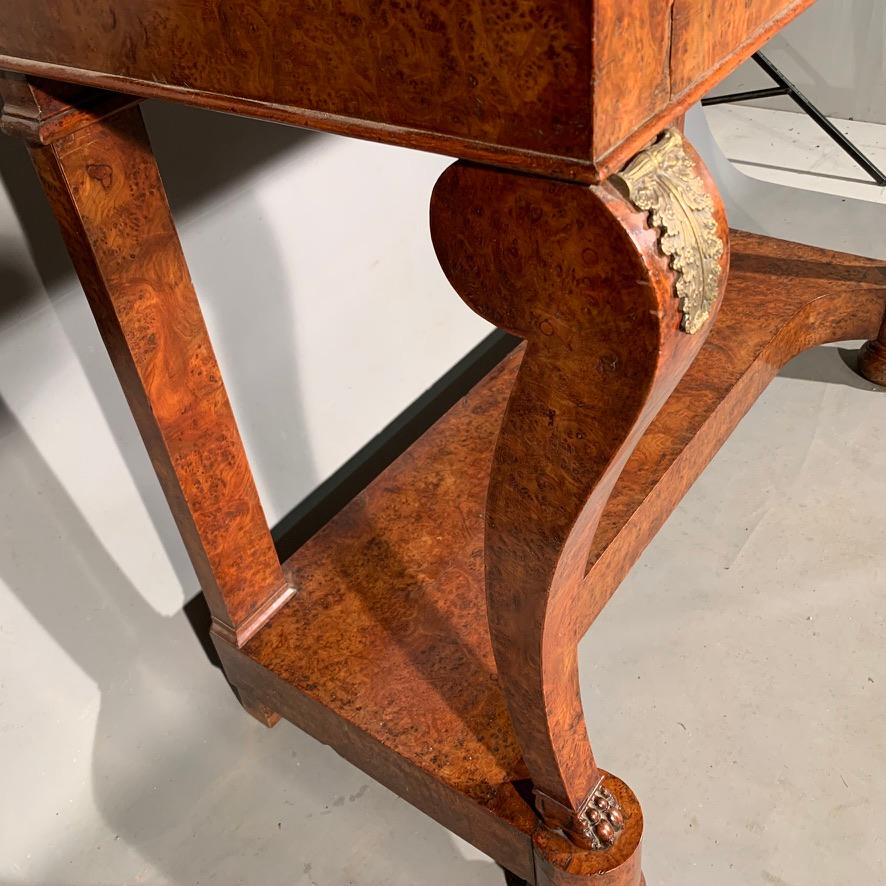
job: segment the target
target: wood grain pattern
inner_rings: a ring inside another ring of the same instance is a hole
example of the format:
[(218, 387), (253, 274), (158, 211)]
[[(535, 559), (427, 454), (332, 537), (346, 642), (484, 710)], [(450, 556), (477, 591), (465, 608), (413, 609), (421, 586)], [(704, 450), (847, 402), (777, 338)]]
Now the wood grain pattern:
[[(567, 849), (540, 826), (532, 804), (528, 774), (501, 687), (488, 630), (484, 586), (484, 501), (496, 439), (526, 346), (509, 357), (284, 565), (288, 572), (299, 575), (300, 590), (239, 653), (227, 645), (220, 649), (230, 679), (247, 687), (267, 705), (335, 749), (391, 789), (531, 883), (549, 881), (565, 865), (563, 884), (601, 866), (600, 854)], [(583, 592), (610, 594), (672, 509), (781, 366), (802, 350), (824, 342), (876, 337), (886, 304), (886, 267), (880, 262), (736, 232), (732, 235), (732, 265), (723, 305), (706, 344), (634, 449), (608, 500), (591, 547), (593, 563)]]
[[(128, 107), (45, 144), (31, 145), (32, 157), (106, 345), (181, 532), (218, 628), (234, 642), (242, 642), (273, 606), (281, 604), (290, 590), (279, 564), (176, 233), (162, 185), (138, 109)], [(33, 130), (39, 136), (46, 118), (57, 119), (61, 109), (52, 103), (32, 104)], [(0, 79), (4, 97), (15, 89), (17, 117), (27, 116), (20, 86)]]
[[(496, 325), (528, 340), (527, 350), (507, 410), (495, 453), (487, 504), (486, 575), (491, 636), (502, 685), (535, 789), (579, 814), (599, 779), (584, 723), (579, 690), (575, 643), (563, 642), (575, 635), (574, 614), (589, 547), (605, 504), (623, 466), (639, 438), (704, 342), (705, 334), (683, 334), (673, 278), (648, 219), (609, 185), (589, 188), (530, 179), (458, 163), (443, 174), (432, 197), (432, 236), (444, 273), (469, 306)], [(699, 159), (693, 154), (699, 177), (708, 184), (722, 241), (729, 241), (722, 206)], [(728, 248), (722, 254), (721, 290), (725, 287)]]
[(591, 37), (585, 3), (539, 0), (356, 0), (304, 2), (220, 2), (216, 0), (87, 0), (59, 7), (23, 0), (7, 0), (3, 7), (0, 54), (131, 79), (142, 83), (266, 102), (351, 118), (460, 136), (531, 150), (587, 156), (590, 72), (587, 48)]
[(598, 182), (609, 176), (812, 0), (761, 0), (752, 4), (709, 0), (368, 0), (285, 3), (275, 0), (81, 0), (63, 5), (7, 0), (0, 11), (0, 68), (147, 97), (159, 97), (583, 181)]
[(614, 848), (608, 852), (577, 852), (574, 844), (563, 835), (546, 827), (538, 827), (532, 837), (535, 857), (535, 886), (644, 886), (645, 882), (641, 869), (641, 843), (644, 823), (639, 801), (623, 781), (607, 773), (606, 780), (619, 800), (625, 815), (625, 828)]
[[(670, 104), (671, 94), (670, 56), (672, 28), (670, 0), (634, 0), (629, 3), (617, 2), (599, 3), (594, 6), (594, 88), (592, 92), (592, 158), (600, 158), (622, 141), (657, 111)], [(627, 59), (633, 61), (629, 70), (625, 71)]]

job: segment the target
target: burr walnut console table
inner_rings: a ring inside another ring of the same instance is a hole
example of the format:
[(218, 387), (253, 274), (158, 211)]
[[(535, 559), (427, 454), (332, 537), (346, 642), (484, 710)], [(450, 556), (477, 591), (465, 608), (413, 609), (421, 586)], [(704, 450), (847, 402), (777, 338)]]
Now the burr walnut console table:
[[(6, 0), (0, 7), (2, 128), (25, 139), (211, 608), (214, 642), (244, 708), (268, 725), (285, 716), (530, 883), (639, 886), (643, 818), (630, 787), (596, 764), (579, 697), (576, 645), (678, 501), (781, 365), (801, 350), (826, 341), (866, 338), (860, 369), (871, 381), (886, 382), (886, 267), (870, 260), (729, 231), (715, 186), (679, 128), (682, 112), (812, 0), (236, 0), (83, 0), (59, 4)], [(152, 97), (454, 155), (431, 196), (430, 228), (442, 268), (470, 308), (526, 341), (294, 556), (278, 562), (175, 230), (137, 102)]]

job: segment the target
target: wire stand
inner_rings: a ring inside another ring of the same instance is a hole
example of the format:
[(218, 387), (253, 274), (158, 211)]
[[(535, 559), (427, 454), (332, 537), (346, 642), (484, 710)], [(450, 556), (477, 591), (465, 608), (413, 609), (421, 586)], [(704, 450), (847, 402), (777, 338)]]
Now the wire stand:
[(778, 86), (769, 88), (709, 97), (702, 100), (702, 105), (706, 106), (754, 100), (787, 95), (843, 149), (873, 180), (878, 186), (886, 186), (886, 175), (843, 133), (760, 51), (753, 55), (754, 60)]

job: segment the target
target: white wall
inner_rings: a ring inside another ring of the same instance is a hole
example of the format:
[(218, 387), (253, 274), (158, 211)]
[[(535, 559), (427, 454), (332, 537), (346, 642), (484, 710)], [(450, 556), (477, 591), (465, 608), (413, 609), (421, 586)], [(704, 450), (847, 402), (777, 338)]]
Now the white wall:
[[(428, 234), (427, 207), (433, 183), (450, 159), (183, 108), (147, 103), (145, 113), (180, 234), (270, 522), (275, 523), (480, 340), (491, 328), (461, 304), (438, 268)], [(64, 569), (76, 568), (78, 539), (71, 536), (71, 525), (79, 526), (160, 614), (175, 613), (198, 586), (22, 144), (0, 136), (0, 432), (4, 439), (2, 520), (7, 564), (0, 580), (34, 608), (28, 584), (65, 584), (64, 570), (38, 565), (58, 561), (38, 553), (47, 543), (71, 549)]]
[[(776, 35), (764, 49), (766, 54), (826, 115), (839, 118), (886, 123), (886, 2), (882, 0), (820, 0)], [(718, 87), (713, 94), (769, 87), (773, 83), (753, 61), (749, 61)], [(779, 98), (757, 102), (763, 106), (796, 110), (796, 106), (787, 98)]]

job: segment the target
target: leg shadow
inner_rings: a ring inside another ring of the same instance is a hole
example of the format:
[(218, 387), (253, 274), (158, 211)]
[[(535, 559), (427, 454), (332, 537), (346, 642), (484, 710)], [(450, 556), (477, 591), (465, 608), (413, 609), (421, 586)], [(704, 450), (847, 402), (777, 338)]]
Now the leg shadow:
[[(332, 881), (320, 869), (333, 870), (366, 854), (365, 840), (371, 840), (383, 869), (396, 856), (400, 883), (445, 883), (426, 868), (428, 853), (448, 866), (448, 875), (458, 882), (499, 883), (500, 875), (491, 863), (459, 858), (443, 829), (429, 828), (415, 847), (401, 835), (415, 832), (416, 812), (307, 735), (285, 724), (266, 731), (243, 713), (195, 644), (183, 614), (164, 618), (151, 608), (108, 553), (20, 424), (0, 401), (0, 426), (4, 463), (3, 507), (0, 511), (0, 577), (51, 638), (96, 685), (101, 695), (93, 742), (91, 784), (94, 801), (107, 826), (75, 806), (69, 827), (53, 830), (54, 842), (20, 883), (61, 884), (90, 880), (103, 869), (110, 879), (147, 882), (238, 882), (260, 870), (253, 882), (305, 884)], [(34, 684), (34, 694), (45, 699), (48, 714), (70, 715), (63, 699), (53, 704), (53, 688)], [(76, 743), (65, 744), (64, 721), (56, 740), (59, 754), (76, 753)], [(363, 833), (352, 850), (341, 846), (340, 833)], [(369, 882), (382, 883), (377, 870)]]

